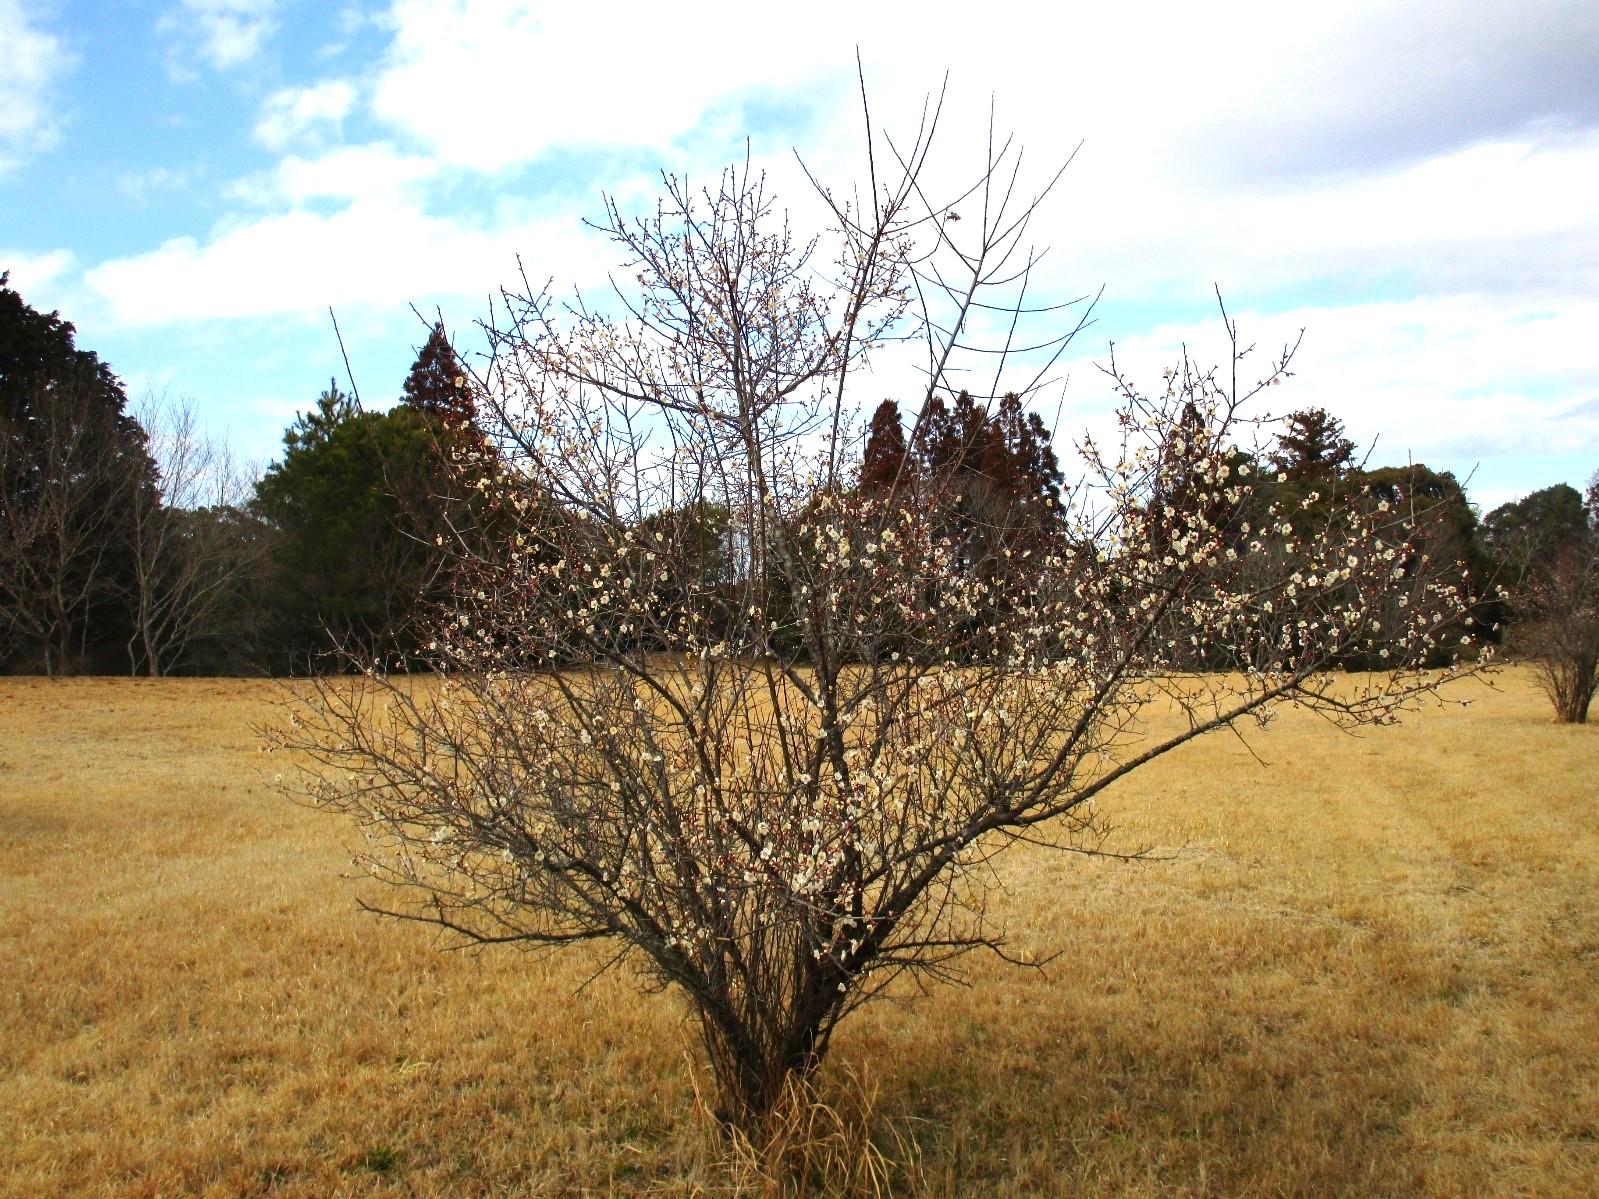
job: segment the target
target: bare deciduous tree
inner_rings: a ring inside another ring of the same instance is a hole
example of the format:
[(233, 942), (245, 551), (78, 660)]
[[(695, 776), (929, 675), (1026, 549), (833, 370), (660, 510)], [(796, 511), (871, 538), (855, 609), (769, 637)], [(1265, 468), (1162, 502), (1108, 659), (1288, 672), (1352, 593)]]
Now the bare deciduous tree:
[(134, 623), (127, 647), (131, 671), (156, 676), (167, 675), (196, 637), (206, 634), (246, 580), (263, 569), (258, 543), (240, 536), (233, 510), (250, 495), (253, 480), (234, 460), (225, 443), (204, 432), (191, 402), (147, 394), (134, 413), (146, 432), (160, 476), (158, 485), (132, 498), (130, 531), (133, 561), (130, 598)]
[[(1094, 799), (1129, 773), (1195, 738), (1299, 703), (1343, 725), (1387, 724), (1445, 677), (1418, 667), (1463, 606), (1457, 571), (1420, 560), (1390, 504), (1350, 502), (1304, 536), (1274, 510), (1259, 527), (1226, 527), (1251, 492), (1239, 406), (1254, 393), (1186, 368), (1152, 399), (1122, 380), (1121, 444), (1080, 443), (1086, 475), (1061, 503), (1059, 538), (992, 542), (1005, 570), (970, 571), (930, 507), (853, 487), (859, 440), (848, 403), (871, 352), (891, 338), (921, 337), (928, 364), (923, 402), (973, 388), (975, 362), (994, 372), (987, 399), (1029, 394), (1073, 330), (1030, 339), (1026, 325), (1063, 316), (1028, 300), (1030, 202), (1018, 203), (1010, 148), (996, 147), (971, 190), (935, 199), (923, 191), (930, 127), (850, 204), (825, 191), (833, 229), (826, 246), (796, 238), (746, 168), (699, 196), (671, 178), (654, 216), (630, 222), (613, 204), (604, 223), (629, 279), (617, 318), (534, 291), (511, 296), (478, 390), (502, 455), (483, 483), (503, 517), (500, 539), (463, 555), (455, 600), (430, 637), (435, 677), (364, 676), (311, 682), (280, 742), (312, 756), (309, 798), (360, 822), (374, 875), (415, 894), (392, 910), (480, 941), (545, 946), (609, 938), (650, 983), (680, 993), (699, 1023), (727, 1121), (757, 1136), (792, 1083), (817, 1069), (840, 1020), (899, 976), (945, 978), (971, 949), (1006, 950), (986, 907), (986, 865), (1020, 838), (1091, 852), (1103, 843)], [(706, 570), (705, 523), (665, 518), (695, 504), (722, 514), (717, 570)], [(1359, 648), (1387, 660), (1383, 674), (1334, 678), (1327, 666)], [(1226, 646), (1230, 672), (1175, 670), (1199, 642)]]
[(57, 378), (40, 377), (25, 384), (26, 400), (0, 414), (0, 651), (24, 642), (39, 646), (47, 675), (65, 674), (83, 659), (99, 616), (120, 605), (120, 587), (127, 574), (127, 512), (153, 487), (139, 426), (105, 399), (108, 375), (94, 361), (67, 369)]
[(1531, 659), (1561, 723), (1586, 723), (1593, 696), (1599, 689), (1599, 535), (1590, 534), (1561, 548), (1551, 559), (1532, 572), (1517, 593), (1518, 605), (1527, 616), (1525, 627), (1513, 630), (1515, 647)]

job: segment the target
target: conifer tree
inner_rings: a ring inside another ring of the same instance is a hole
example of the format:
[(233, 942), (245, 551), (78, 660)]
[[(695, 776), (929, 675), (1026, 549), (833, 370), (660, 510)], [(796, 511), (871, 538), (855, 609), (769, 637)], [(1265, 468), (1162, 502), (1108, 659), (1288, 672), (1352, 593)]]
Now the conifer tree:
[(1268, 457), (1272, 467), (1293, 483), (1332, 480), (1353, 467), (1355, 445), (1345, 436), (1343, 423), (1321, 407), (1292, 412), (1285, 419), (1284, 428), (1277, 438), (1277, 449)]
[(0, 272), (0, 666), (16, 654), (15, 666), (41, 666), (49, 673), (105, 668), (115, 661), (130, 628), (128, 597), (135, 588), (129, 524), (133, 504), (153, 497), (159, 477), (142, 428), (127, 411), (123, 385), (95, 353), (76, 346), (74, 325), (55, 312), (41, 314), (8, 286), (9, 276)]
[(864, 453), (860, 477), (861, 490), (870, 494), (885, 494), (908, 482), (908, 447), (897, 402), (886, 398), (874, 412)]
[(449, 340), (444, 324), (441, 319), (434, 324), (403, 385), (402, 401), (415, 410), (440, 421), (446, 429), (458, 433), (476, 425), (477, 412), (469, 381)]

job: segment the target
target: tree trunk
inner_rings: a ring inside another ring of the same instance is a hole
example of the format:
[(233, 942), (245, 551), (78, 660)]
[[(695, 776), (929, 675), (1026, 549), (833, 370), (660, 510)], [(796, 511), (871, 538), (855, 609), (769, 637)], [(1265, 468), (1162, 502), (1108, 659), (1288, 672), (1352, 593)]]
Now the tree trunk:
[(824, 1060), (827, 1039), (823, 1031), (831, 1026), (838, 1004), (823, 991), (823, 981), (819, 975), (802, 980), (803, 995), (787, 1028), (776, 1030), (764, 1027), (752, 1030), (733, 1017), (700, 1008), (703, 1039), (717, 1085), (718, 1118), (729, 1131), (735, 1129), (755, 1145), (761, 1146), (770, 1138), (783, 1114), (783, 1104), (797, 1100)]

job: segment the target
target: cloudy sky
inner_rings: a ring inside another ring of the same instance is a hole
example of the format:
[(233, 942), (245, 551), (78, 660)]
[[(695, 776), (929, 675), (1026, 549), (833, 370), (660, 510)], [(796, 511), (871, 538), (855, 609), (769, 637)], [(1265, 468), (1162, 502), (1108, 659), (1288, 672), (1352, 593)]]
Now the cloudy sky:
[(906, 132), (949, 72), (940, 164), (972, 161), (993, 110), (1039, 172), (1077, 153), (1034, 232), (1051, 250), (1042, 282), (1058, 298), (1103, 291), (1095, 322), (1075, 343), (1057, 395), (1062, 444), (1106, 409), (1106, 348), (1152, 383), (1182, 344), (1211, 359), (1222, 351), (1213, 289), (1219, 286), (1248, 339), (1272, 348), (1306, 330), (1293, 382), (1270, 396), (1277, 410), (1324, 405), (1383, 463), (1411, 459), (1458, 473), (1483, 508), (1557, 481), (1581, 484), (1599, 464), (1599, 7), (1590, 0), (1348, 0), (1340, 5), (1096, 3), (946, 5), (553, 4), (487, 0), (411, 0), (333, 5), (302, 0), (0, 0), (0, 268), (32, 304), (61, 310), (129, 385), (190, 396), (244, 455), (271, 458), (286, 423), (344, 368), (327, 314), (335, 308), (365, 402), (391, 401), (426, 330), (412, 311), (441, 312), (462, 343), (521, 261), (530, 277), (601, 292), (614, 255), (581, 221), (599, 214), (602, 194), (645, 203), (664, 169), (707, 181), (748, 146), (787, 199), (803, 204), (792, 151), (837, 187), (859, 180), (864, 159), (854, 67), (858, 47), (878, 124)]

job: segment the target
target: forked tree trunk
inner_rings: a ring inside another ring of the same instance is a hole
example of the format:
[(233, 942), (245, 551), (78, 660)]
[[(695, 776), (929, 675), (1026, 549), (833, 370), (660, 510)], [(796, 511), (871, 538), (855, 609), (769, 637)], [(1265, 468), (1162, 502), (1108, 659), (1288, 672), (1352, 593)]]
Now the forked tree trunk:
[(1585, 724), (1594, 695), (1599, 691), (1599, 656), (1585, 655), (1569, 655), (1564, 659), (1546, 658), (1538, 661), (1538, 672), (1544, 688), (1556, 710), (1558, 720), (1562, 723)]
[(1565, 692), (1557, 702), (1561, 722), (1581, 724), (1587, 723), (1589, 709), (1596, 689), (1596, 673), (1595, 664), (1585, 664), (1580, 668), (1573, 670), (1572, 677), (1568, 680)]
[(818, 997), (810, 987), (813, 998), (778, 1036), (739, 1025), (727, 1026), (701, 1007), (700, 1014), (703, 1040), (716, 1084), (718, 1105), (716, 1115), (725, 1128), (738, 1131), (754, 1145), (764, 1144), (784, 1103), (817, 1072), (825, 1056), (828, 1041), (823, 1031), (831, 1026), (837, 1004)]

